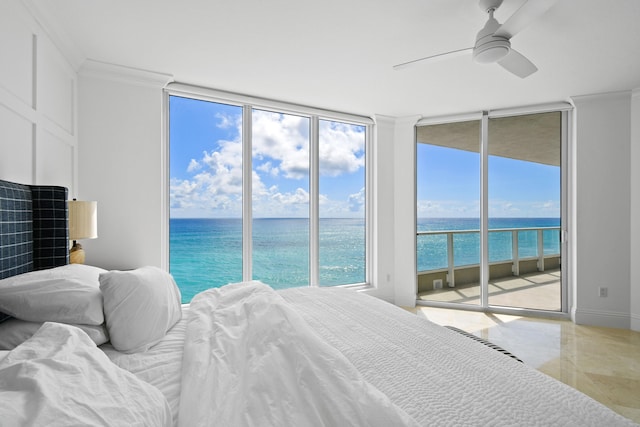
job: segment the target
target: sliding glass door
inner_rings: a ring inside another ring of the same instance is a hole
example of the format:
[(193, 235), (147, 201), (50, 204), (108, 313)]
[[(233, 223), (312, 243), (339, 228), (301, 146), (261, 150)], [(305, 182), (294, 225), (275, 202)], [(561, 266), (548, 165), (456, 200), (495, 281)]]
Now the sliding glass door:
[(560, 231), (561, 233), (561, 132), (562, 112), (545, 113), (488, 119), (488, 240), (489, 266), (488, 305), (551, 311), (562, 311)]
[(478, 119), (447, 123), (422, 124), (416, 128), (416, 192), (417, 222), (416, 226), (418, 303), (430, 305), (453, 305), (483, 308), (534, 310), (553, 312), (566, 312), (566, 293), (562, 277), (563, 181), (562, 155), (566, 142), (566, 111), (553, 111), (533, 114), (503, 115), (492, 113), (477, 114)]
[(480, 160), (479, 145), (481, 124), (478, 120), (417, 127), (417, 240), (418, 300), (479, 305), (481, 288), (479, 280), (480, 254), (480, 189), (478, 182), (480, 171)]

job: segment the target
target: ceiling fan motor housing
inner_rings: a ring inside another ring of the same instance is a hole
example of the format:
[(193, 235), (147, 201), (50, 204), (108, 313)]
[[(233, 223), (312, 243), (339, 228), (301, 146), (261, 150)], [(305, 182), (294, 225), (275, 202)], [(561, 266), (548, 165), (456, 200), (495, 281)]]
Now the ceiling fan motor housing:
[(479, 63), (492, 63), (496, 62), (504, 57), (509, 53), (511, 46), (509, 39), (503, 36), (496, 36), (495, 33), (500, 26), (498, 22), (493, 16), (493, 10), (488, 11), (490, 15), (489, 19), (483, 28), (478, 32), (475, 45), (473, 51), (473, 60)]
[(482, 63), (493, 63), (498, 61), (508, 54), (511, 48), (509, 40), (503, 37), (496, 37), (494, 36), (483, 42), (475, 45), (473, 52), (473, 58), (475, 62)]

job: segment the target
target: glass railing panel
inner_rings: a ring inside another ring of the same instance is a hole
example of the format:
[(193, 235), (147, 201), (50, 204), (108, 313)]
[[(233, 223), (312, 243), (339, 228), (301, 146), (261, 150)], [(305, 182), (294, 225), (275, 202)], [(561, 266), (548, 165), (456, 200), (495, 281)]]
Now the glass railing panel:
[(560, 228), (554, 228), (552, 229), (547, 229), (542, 231), (544, 244), (544, 255), (560, 255)]
[(519, 258), (529, 258), (538, 256), (538, 232), (535, 230), (525, 230), (521, 231), (518, 231), (518, 252)]
[(417, 239), (417, 268), (419, 272), (426, 271), (431, 271), (441, 269), (445, 269), (448, 267), (447, 244), (447, 234), (418, 234)]
[(476, 231), (477, 232), (453, 233), (454, 251), (454, 267), (462, 267), (466, 266), (479, 265), (480, 259), (480, 233)]
[(511, 231), (489, 231), (488, 241), (489, 243), (489, 263), (512, 260), (513, 259), (512, 252), (512, 235)]

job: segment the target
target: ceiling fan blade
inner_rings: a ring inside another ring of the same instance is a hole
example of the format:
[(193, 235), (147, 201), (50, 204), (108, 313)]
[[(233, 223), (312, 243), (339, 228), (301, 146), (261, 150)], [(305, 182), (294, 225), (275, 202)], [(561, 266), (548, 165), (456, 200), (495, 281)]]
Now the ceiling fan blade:
[(529, 60), (521, 54), (512, 48), (507, 55), (503, 58), (498, 61), (498, 64), (508, 71), (521, 78), (525, 78), (534, 73), (538, 70), (536, 66)]
[(392, 66), (394, 70), (401, 70), (421, 63), (434, 62), (444, 59), (449, 59), (455, 57), (461, 56), (465, 54), (473, 52), (473, 48), (466, 48), (457, 50), (444, 53), (421, 58)]
[(499, 27), (494, 34), (496, 36), (501, 36), (509, 39), (522, 30), (542, 15), (555, 4), (558, 0), (528, 0)]

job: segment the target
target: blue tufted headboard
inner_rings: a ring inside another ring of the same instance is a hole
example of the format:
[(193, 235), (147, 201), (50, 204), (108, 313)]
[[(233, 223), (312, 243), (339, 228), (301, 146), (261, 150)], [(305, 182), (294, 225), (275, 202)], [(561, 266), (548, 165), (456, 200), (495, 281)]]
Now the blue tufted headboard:
[(69, 260), (68, 243), (69, 245), (67, 203), (68, 193), (67, 188), (58, 186), (24, 185), (0, 180), (0, 279), (35, 270), (40, 270), (68, 264)]

